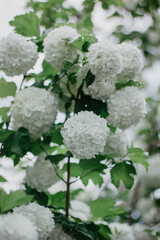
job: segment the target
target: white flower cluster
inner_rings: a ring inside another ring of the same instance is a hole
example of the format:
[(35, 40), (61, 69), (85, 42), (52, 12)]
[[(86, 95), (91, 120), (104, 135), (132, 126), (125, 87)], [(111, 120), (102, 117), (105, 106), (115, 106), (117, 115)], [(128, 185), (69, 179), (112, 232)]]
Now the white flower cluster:
[(111, 228), (112, 235), (110, 235), (111, 239), (112, 240), (125, 240), (123, 239), (130, 240), (135, 240), (134, 233), (133, 234), (133, 229), (127, 224), (123, 224), (116, 222), (114, 223), (110, 223), (109, 226), (110, 230)]
[(107, 41), (104, 41), (95, 43), (90, 46), (89, 51), (86, 55), (88, 60), (87, 64), (83, 65), (80, 69), (77, 74), (77, 78), (78, 86), (82, 85), (82, 82), (86, 76), (88, 71), (91, 70), (91, 73), (96, 77), (93, 83), (87, 87), (85, 82), (82, 90), (86, 95), (90, 95), (93, 98), (99, 100), (106, 100), (114, 93), (116, 88), (117, 78), (124, 82), (135, 78), (139, 74), (143, 67), (143, 57), (141, 51), (137, 47), (132, 44), (124, 43), (118, 45), (110, 43)]
[(26, 174), (25, 181), (27, 184), (29, 186), (38, 190), (39, 191), (45, 191), (59, 180), (59, 179), (56, 174), (53, 164), (48, 160), (37, 160), (34, 166), (30, 167), (26, 169)]
[(68, 234), (65, 233), (62, 228), (60, 224), (57, 224), (54, 229), (52, 233), (51, 239), (50, 237), (49, 240), (72, 240), (75, 238), (73, 238)]
[(123, 130), (128, 128), (133, 125), (136, 125), (145, 114), (146, 112), (146, 106), (145, 99), (143, 93), (136, 87), (132, 86), (130, 87), (126, 87), (118, 91), (116, 91), (116, 93), (112, 95), (108, 103), (108, 109), (109, 115), (107, 119), (108, 119), (108, 123), (113, 126), (117, 127)]
[(132, 44), (126, 43), (125, 42), (121, 44), (120, 43), (119, 47), (122, 58), (122, 69), (119, 75), (118, 76), (121, 80), (126, 81), (134, 79), (141, 71), (144, 66), (144, 62), (142, 53), (141, 52), (137, 47)]
[(148, 227), (140, 224), (135, 224), (134, 226), (133, 224), (133, 228), (132, 226), (134, 232), (135, 238), (137, 240), (153, 240), (155, 239), (151, 237), (151, 235), (144, 231), (147, 229), (147, 228)]
[[(83, 87), (83, 91), (86, 95), (90, 95), (93, 98), (99, 100), (106, 100), (112, 95), (115, 90), (115, 85), (117, 81), (117, 79), (116, 75), (106, 76), (108, 75), (101, 77), (100, 75), (96, 74), (95, 75), (95, 79), (93, 83), (87, 87), (85, 82)], [(87, 73), (89, 70), (89, 66), (90, 65), (86, 64), (85, 65), (81, 67), (77, 74), (77, 81), (78, 87), (82, 84), (82, 80), (86, 77)]]
[(120, 73), (122, 67), (121, 60), (122, 60), (121, 57), (120, 52), (117, 45), (111, 43), (107, 41), (101, 41), (103, 42), (98, 42), (91, 45), (87, 54), (89, 67), (92, 73), (92, 74), (96, 75), (96, 74), (102, 77), (106, 76), (115, 75), (119, 73)]
[(26, 74), (26, 72), (34, 66), (38, 58), (37, 47), (33, 42), (29, 41), (26, 40), (26, 38), (15, 33), (10, 33), (9, 35), (0, 40), (0, 68), (9, 76), (13, 76), (22, 74)]
[(129, 144), (129, 142), (127, 138), (127, 135), (121, 130), (117, 128), (115, 132), (116, 133), (114, 133), (110, 131), (109, 135), (108, 135), (106, 144), (104, 150), (104, 154), (113, 154), (113, 156), (119, 158), (124, 157), (127, 153), (127, 148)]
[(39, 235), (39, 240), (45, 240), (49, 238), (54, 228), (55, 224), (52, 213), (49, 209), (39, 205), (36, 203), (30, 203), (28, 206), (24, 205), (22, 205), (13, 209), (14, 213), (16, 213), (26, 217), (30, 220), (35, 227)]
[[(72, 61), (76, 59), (77, 55), (79, 52), (77, 49), (69, 44), (79, 38), (80, 35), (77, 33), (76, 29), (73, 28), (68, 26), (62, 26), (58, 28), (56, 28), (50, 32), (49, 33), (47, 37), (45, 38), (44, 43), (45, 58), (47, 62), (49, 62), (57, 71), (61, 71), (63, 68), (63, 63), (65, 60)], [(69, 43), (66, 42), (65, 39), (68, 39)]]
[(30, 220), (26, 217), (19, 214), (13, 213), (14, 214), (7, 213), (9, 214), (1, 215), (0, 216), (0, 239), (3, 240), (38, 240), (38, 234), (35, 228)]
[(16, 130), (21, 127), (27, 128), (33, 138), (37, 138), (41, 136), (43, 133), (47, 132), (56, 119), (57, 110), (57, 106), (58, 102), (54, 95), (50, 92), (43, 89), (32, 87), (21, 90), (15, 97), (15, 98), (14, 102), (11, 107), (11, 115), (13, 118), (13, 123), (12, 130)]
[(87, 159), (94, 158), (96, 154), (103, 152), (105, 144), (109, 130), (107, 126), (107, 121), (104, 119), (96, 115), (92, 112), (84, 111), (82, 111), (77, 114), (71, 117), (65, 122), (64, 126), (61, 131), (62, 135), (64, 139), (64, 142), (67, 147), (69, 151), (71, 151), (73, 155), (81, 159)]

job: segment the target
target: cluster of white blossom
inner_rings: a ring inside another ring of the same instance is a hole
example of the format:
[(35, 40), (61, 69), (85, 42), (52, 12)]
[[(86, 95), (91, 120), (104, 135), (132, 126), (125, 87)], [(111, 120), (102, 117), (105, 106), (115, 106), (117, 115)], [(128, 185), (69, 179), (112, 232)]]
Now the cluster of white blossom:
[[(69, 26), (62, 26), (58, 28), (56, 28), (50, 32), (49, 33), (47, 37), (45, 38), (44, 43), (44, 47), (45, 57), (46, 61), (50, 63), (57, 71), (61, 71), (63, 68), (63, 62), (67, 60), (70, 61), (74, 61), (79, 53), (78, 49), (74, 48), (70, 43), (71, 43), (80, 37), (80, 36), (75, 29)], [(68, 40), (68, 44), (67, 42)]]
[(103, 41), (92, 44), (91, 47), (90, 45), (89, 51), (86, 55), (88, 59), (88, 61), (89, 67), (92, 73), (92, 74), (96, 75), (96, 74), (104, 78), (104, 76), (116, 75), (116, 74), (120, 73), (122, 66), (121, 62), (122, 60), (119, 50), (118, 46), (107, 41)]
[(57, 111), (57, 106), (58, 102), (56, 97), (50, 92), (44, 89), (43, 89), (32, 87), (28, 88), (26, 88), (20, 91), (15, 97), (14, 102), (11, 107), (11, 116), (13, 117), (13, 121), (12, 130), (16, 130), (21, 127), (27, 128), (33, 138), (37, 138), (41, 136), (43, 133), (47, 132), (56, 119)]
[(31, 221), (26, 217), (16, 213), (10, 214), (9, 212), (8, 214), (0, 215), (0, 239), (3, 240), (38, 240), (38, 234), (35, 227), (33, 225)]
[(26, 40), (26, 38), (15, 33), (10, 33), (9, 35), (0, 40), (0, 68), (9, 76), (13, 76), (22, 74), (26, 74), (26, 72), (34, 66), (38, 58), (37, 47), (33, 42), (29, 41)]
[(138, 87), (130, 86), (132, 87), (126, 87), (118, 91), (116, 91), (116, 93), (112, 95), (108, 103), (108, 109), (109, 115), (107, 119), (109, 124), (115, 127), (117, 127), (123, 130), (128, 128), (133, 125), (136, 125), (145, 114), (146, 112), (146, 105), (144, 96), (140, 89), (136, 88)]
[(26, 174), (25, 181), (27, 184), (29, 186), (38, 190), (39, 191), (45, 191), (59, 180), (59, 179), (56, 174), (54, 167), (54, 165), (48, 160), (37, 160), (34, 166), (30, 167), (26, 169)]
[(127, 148), (129, 144), (126, 133), (121, 130), (117, 128), (115, 132), (116, 133), (114, 133), (110, 131), (109, 134), (107, 138), (106, 144), (104, 150), (104, 154), (113, 154), (114, 157), (119, 158), (124, 157), (127, 153)]
[(77, 114), (71, 117), (65, 122), (64, 126), (61, 131), (62, 135), (64, 139), (64, 142), (68, 149), (75, 156), (82, 159), (87, 159), (94, 158), (96, 154), (101, 153), (103, 152), (105, 144), (108, 134), (109, 130), (107, 126), (107, 121), (104, 119), (96, 115), (92, 112), (84, 111), (82, 111)]
[(120, 43), (119, 47), (122, 58), (122, 69), (119, 75), (118, 76), (121, 80), (126, 81), (130, 80), (135, 79), (135, 78), (141, 71), (144, 66), (144, 62), (143, 57), (141, 52), (137, 47), (132, 44), (126, 43), (125, 42), (121, 44)]
[(149, 225), (150, 224), (154, 224), (152, 223), (159, 222), (160, 220), (160, 212), (159, 210), (154, 204), (150, 198), (143, 198), (139, 199), (139, 200), (137, 204), (137, 209), (140, 211), (142, 220), (145, 224)]
[(110, 235), (111, 239), (112, 240), (122, 240), (126, 239), (127, 240), (135, 240), (134, 233), (132, 227), (127, 224), (123, 224), (116, 222), (111, 223), (109, 225), (110, 230), (111, 228), (112, 235)]
[(38, 233), (39, 237), (39, 240), (45, 240), (49, 238), (54, 228), (55, 224), (52, 212), (48, 209), (50, 208), (46, 208), (43, 206), (38, 205), (40, 204), (34, 203), (30, 203), (28, 206), (24, 205), (22, 205), (13, 209), (13, 212), (19, 214), (28, 218), (32, 223), (36, 229)]
[[(106, 100), (114, 93), (115, 89), (115, 85), (117, 81), (117, 79), (116, 75), (106, 76), (108, 75), (101, 77), (100, 75), (96, 74), (95, 75), (95, 79), (93, 83), (87, 87), (86, 83), (84, 82), (83, 88), (83, 92), (87, 95), (89, 95), (93, 98), (99, 100)], [(89, 70), (89, 66), (88, 64), (84, 64), (80, 69), (77, 74), (77, 84), (79, 88), (82, 83), (82, 80), (86, 77), (87, 73)]]
[(54, 229), (50, 238), (48, 239), (51, 240), (72, 240), (75, 238), (73, 238), (68, 234), (65, 233), (62, 228), (60, 224), (57, 224)]
[(148, 228), (145, 226), (140, 224), (136, 224), (132, 226), (134, 232), (135, 238), (135, 240), (154, 240), (153, 236), (152, 238), (151, 235), (144, 231)]

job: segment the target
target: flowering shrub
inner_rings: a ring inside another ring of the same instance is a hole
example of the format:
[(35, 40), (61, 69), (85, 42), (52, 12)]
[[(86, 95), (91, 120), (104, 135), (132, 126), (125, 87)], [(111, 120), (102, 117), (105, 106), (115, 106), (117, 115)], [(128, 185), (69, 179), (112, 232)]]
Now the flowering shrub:
[[(22, 84), (18, 90), (14, 82), (8, 82), (4, 79), (0, 79), (0, 88), (4, 90), (0, 95), (1, 99), (10, 96), (14, 97), (10, 107), (4, 107), (0, 112), (2, 119), (2, 123), (0, 132), (1, 148), (0, 154), (12, 159), (15, 166), (25, 168), (25, 176), (22, 189), (8, 194), (0, 189), (0, 230), (6, 240), (13, 234), (13, 239), (38, 239), (42, 240), (55, 239), (78, 239), (94, 240), (103, 239), (120, 239), (136, 240), (132, 227), (127, 224), (117, 223), (117, 218), (121, 222), (131, 222), (132, 214), (125, 205), (123, 201), (117, 201), (120, 197), (113, 194), (111, 188), (107, 196), (102, 194), (106, 184), (106, 179), (115, 188), (125, 188), (127, 192), (134, 184), (134, 178), (136, 174), (135, 163), (139, 163), (147, 169), (148, 164), (142, 149), (136, 148), (128, 142), (126, 133), (121, 131), (139, 123), (146, 113), (145, 99), (142, 93), (142, 84), (136, 78), (143, 68), (143, 59), (141, 51), (135, 46), (127, 43), (115, 44), (105, 41), (98, 41), (92, 33), (87, 31), (78, 31), (72, 26), (64, 25), (45, 31), (41, 34), (40, 21), (33, 11), (24, 15), (18, 16), (10, 23), (18, 34), (14, 33), (0, 41), (0, 68), (7, 75), (12, 76), (23, 74)], [(96, 196), (86, 200), (82, 204), (78, 197), (91, 183), (97, 185)], [(39, 74), (31, 71), (38, 57), (37, 51), (43, 54), (42, 70)], [(28, 154), (32, 154), (32, 158), (38, 158), (33, 166), (23, 165), (24, 158), (28, 160)], [(77, 217), (74, 202), (85, 209)], [(64, 120), (59, 121), (57, 114), (61, 110), (64, 114)], [(76, 189), (71, 186), (79, 180), (81, 188)], [(6, 179), (1, 176), (0, 181), (5, 183)], [(2, 218), (6, 218), (5, 225), (1, 223)], [(3, 213), (14, 210), (8, 216)], [(12, 222), (17, 221), (16, 226), (8, 219), (12, 217)], [(23, 232), (23, 222), (27, 225)], [(9, 225), (9, 231), (5, 226)], [(21, 28), (19, 22), (23, 23)], [(28, 37), (26, 42), (24, 36)], [(64, 183), (66, 188), (64, 192)]]

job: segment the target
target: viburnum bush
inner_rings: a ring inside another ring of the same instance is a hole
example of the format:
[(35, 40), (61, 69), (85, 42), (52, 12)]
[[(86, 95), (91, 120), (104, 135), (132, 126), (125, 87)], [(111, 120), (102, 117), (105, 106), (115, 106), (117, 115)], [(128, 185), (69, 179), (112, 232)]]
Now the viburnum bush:
[[(78, 31), (72, 25), (60, 25), (56, 28), (41, 32), (38, 16), (31, 12), (24, 15), (18, 16), (11, 23), (15, 28), (16, 33), (12, 33), (0, 40), (0, 68), (7, 76), (14, 76), (21, 75), (22, 81), (19, 90), (15, 83), (1, 78), (0, 83), (0, 97), (4, 98), (10, 96), (14, 97), (10, 107), (4, 107), (0, 108), (1, 122), (0, 138), (1, 144), (0, 157), (12, 158), (15, 166), (20, 166), (25, 169), (26, 175), (23, 181), (23, 189), (7, 194), (4, 190), (0, 189), (0, 234), (5, 240), (16, 239), (68, 240), (72, 239), (83, 240), (106, 239), (135, 240), (139, 230), (142, 234), (142, 239), (149, 235), (142, 231), (146, 228), (138, 228), (127, 225), (132, 219), (132, 209), (124, 207), (123, 203), (119, 201), (120, 197), (114, 197), (109, 193), (105, 195), (94, 193), (95, 198), (87, 199), (88, 203), (77, 204), (77, 208), (87, 206), (90, 210), (90, 214), (86, 220), (75, 214), (73, 207), (76, 197), (85, 194), (84, 187), (91, 182), (99, 186), (101, 191), (108, 181), (118, 189), (131, 189), (134, 183), (135, 167), (136, 163), (142, 164), (147, 170), (148, 164), (142, 149), (134, 147), (133, 143), (130, 143), (124, 130), (139, 123), (146, 113), (146, 106), (142, 88), (142, 83), (137, 80), (144, 64), (143, 56), (140, 50), (131, 43), (114, 44), (107, 41), (98, 41), (92, 33), (84, 30)], [(29, 153), (36, 157), (35, 165), (29, 166), (23, 165), (23, 160)], [(43, 58), (42, 71), (38, 74), (33, 71), (34, 66), (39, 57)], [(66, 188), (54, 192), (54, 188), (58, 183), (63, 183)], [(66, 119), (60, 122), (58, 112), (62, 112)], [(6, 182), (4, 178), (0, 176), (0, 182)], [(79, 183), (78, 188), (73, 186)]]

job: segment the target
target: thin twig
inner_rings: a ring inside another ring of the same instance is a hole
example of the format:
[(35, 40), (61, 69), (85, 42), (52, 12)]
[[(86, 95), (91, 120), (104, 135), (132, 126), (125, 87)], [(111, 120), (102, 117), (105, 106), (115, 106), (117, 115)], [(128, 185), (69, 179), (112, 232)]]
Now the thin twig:
[(70, 198), (70, 156), (68, 156), (67, 171), (67, 185), (66, 200), (66, 216), (68, 219), (69, 214), (69, 210)]
[(56, 175), (65, 183), (67, 184), (67, 183), (59, 174), (57, 170), (57, 168), (55, 168)]
[(20, 86), (19, 91), (21, 90), (24, 82), (27, 76), (25, 75), (24, 75)]

